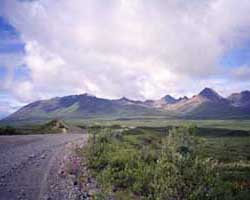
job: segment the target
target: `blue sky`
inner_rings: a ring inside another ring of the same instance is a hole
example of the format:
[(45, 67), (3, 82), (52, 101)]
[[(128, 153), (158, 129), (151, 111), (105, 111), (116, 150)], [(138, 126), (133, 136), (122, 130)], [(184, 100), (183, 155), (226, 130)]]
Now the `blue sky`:
[(238, 46), (227, 51), (223, 57), (221, 58), (221, 62), (223, 66), (230, 67), (238, 67), (244, 65), (249, 65), (250, 63), (250, 40), (246, 39), (242, 44)]
[[(20, 66), (9, 66), (9, 63), (11, 63), (11, 57), (22, 54), (24, 54), (24, 45), (25, 45), (20, 39), (20, 35), (18, 31), (10, 24), (8, 22), (3, 16), (0, 16), (0, 57), (5, 60), (1, 61), (0, 64), (0, 79), (2, 83), (3, 83), (9, 78), (6, 77), (10, 76), (10, 67), (15, 67), (14, 71), (13, 78), (17, 80), (24, 76), (28, 76), (28, 74), (25, 74)], [(23, 105), (17, 101), (15, 101), (15, 97), (12, 96), (11, 92), (8, 91), (8, 88), (4, 88), (4, 84), (0, 86), (0, 118), (4, 117), (10, 113), (13, 112), (21, 106)], [(15, 64), (17, 63), (12, 63)]]
[[(19, 32), (10, 24), (8, 22), (3, 16), (0, 16), (0, 54), (4, 59), (6, 56), (6, 59), (0, 63), (0, 75), (1, 79), (3, 79), (7, 76), (8, 72), (8, 67), (6, 63), (12, 62), (10, 61), (12, 60), (7, 60), (8, 56), (13, 56), (17, 55), (24, 54), (24, 50), (25, 44), (21, 41)], [(17, 72), (15, 76), (19, 76), (19, 72)], [(17, 69), (17, 71), (19, 71), (21, 70)], [(19, 67), (17, 66), (12, 66), (15, 67)]]
[(186, 95), (191, 96), (199, 91), (204, 87), (211, 87), (226, 96), (233, 92), (250, 89), (250, 18), (249, 14), (250, 4), (249, 0), (242, 0), (240, 5), (234, 0), (207, 0), (201, 1), (193, 0), (186, 2), (179, 0), (164, 1), (160, 0), (150, 1), (134, 0), (110, 0), (104, 4), (101, 0), (75, 0), (73, 4), (65, 0), (56, 1), (50, 0), (25, 1), (11, 0), (0, 0), (0, 79), (2, 83), (0, 87), (0, 117), (6, 116), (24, 104), (40, 99), (87, 92), (101, 97), (112, 98), (118, 98), (124, 96), (135, 99), (156, 99), (166, 94), (170, 94), (174, 96)]
[(24, 44), (20, 39), (20, 35), (18, 31), (10, 24), (8, 22), (3, 16), (0, 16), (0, 43), (0, 53), (2, 54), (15, 53), (24, 52)]

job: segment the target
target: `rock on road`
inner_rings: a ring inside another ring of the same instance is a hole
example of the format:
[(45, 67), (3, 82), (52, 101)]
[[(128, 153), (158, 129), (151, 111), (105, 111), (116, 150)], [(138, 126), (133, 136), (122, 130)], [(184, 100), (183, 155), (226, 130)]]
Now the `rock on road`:
[[(42, 135), (34, 135), (12, 136), (0, 136), (0, 200), (14, 200), (19, 199), (28, 200), (51, 199), (48, 195), (48, 189), (52, 184), (57, 185), (53, 179), (54, 174), (53, 170), (59, 167), (59, 162), (68, 151), (72, 151), (72, 148), (68, 148), (68, 146), (77, 143), (85, 144), (87, 140), (87, 134), (44, 134)], [(71, 199), (71, 198), (60, 195), (54, 195), (54, 199)], [(70, 191), (64, 191), (65, 194), (70, 194)]]

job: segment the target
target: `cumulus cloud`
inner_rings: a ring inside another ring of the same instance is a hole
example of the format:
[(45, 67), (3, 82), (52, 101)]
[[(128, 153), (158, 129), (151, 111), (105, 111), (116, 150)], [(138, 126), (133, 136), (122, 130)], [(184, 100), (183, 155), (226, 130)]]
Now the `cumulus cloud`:
[(230, 48), (234, 48), (241, 44), (249, 36), (250, 30), (249, 25), (250, 17), (249, 13), (250, 1), (246, 0), (239, 2), (235, 0), (193, 0), (189, 1), (181, 0), (151, 0), (147, 1), (141, 0), (74, 0), (74, 2), (66, 0), (45, 0), (29, 1), (3, 0), (0, 12), (20, 33), (25, 46), (25, 64), (29, 68), (31, 79), (19, 84), (19, 88), (14, 86), (16, 95), (28, 101), (32, 99), (49, 97), (59, 95), (87, 92), (100, 96), (114, 98), (124, 96), (140, 99), (147, 98), (157, 98), (167, 93), (177, 95), (182, 94), (189, 95), (200, 90), (202, 86), (214, 86), (220, 88), (228, 80), (212, 78), (226, 72), (219, 64), (221, 58)]

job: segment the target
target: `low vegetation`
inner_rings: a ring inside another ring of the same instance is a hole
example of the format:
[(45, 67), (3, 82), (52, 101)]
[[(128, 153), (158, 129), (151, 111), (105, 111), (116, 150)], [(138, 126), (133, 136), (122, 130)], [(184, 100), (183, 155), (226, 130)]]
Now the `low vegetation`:
[(16, 131), (18, 130), (11, 126), (2, 126), (4, 127), (0, 127), (0, 135), (13, 135), (20, 134), (20, 132)]
[(103, 126), (108, 126), (117, 125), (129, 127), (134, 127), (132, 126), (141, 127), (154, 127), (177, 126), (183, 126), (183, 125), (187, 126), (194, 125), (198, 127), (199, 128), (220, 129), (235, 130), (250, 131), (250, 120), (190, 120), (172, 119), (168, 119), (160, 117), (159, 118), (152, 116), (151, 117), (137, 118), (112, 119), (107, 118), (107, 117), (103, 119), (99, 118), (76, 120), (72, 119), (67, 122), (77, 125), (84, 126), (94, 126), (98, 125)]
[(247, 199), (250, 194), (249, 190), (250, 188), (250, 153), (247, 149), (250, 144), (250, 140), (248, 136), (236, 137), (225, 134), (221, 137), (214, 135), (205, 134), (201, 137), (199, 131), (193, 127), (165, 128), (158, 127), (156, 128), (143, 127), (139, 128), (122, 128), (118, 125), (111, 128), (91, 127), (90, 131), (92, 134), (88, 147), (84, 151), (84, 156), (87, 156), (87, 163), (92, 175), (100, 185), (101, 192), (96, 194), (96, 199), (107, 199), (110, 197), (117, 199), (146, 199), (151, 200), (171, 199), (175, 200), (190, 199)]
[(8, 125), (0, 127), (0, 135), (21, 135), (40, 134), (53, 134), (66, 133), (70, 132), (75, 131), (81, 132), (81, 128), (68, 125), (67, 123), (61, 120), (53, 119), (55, 120), (52, 120), (42, 124), (27, 125), (17, 126), (10, 126)]

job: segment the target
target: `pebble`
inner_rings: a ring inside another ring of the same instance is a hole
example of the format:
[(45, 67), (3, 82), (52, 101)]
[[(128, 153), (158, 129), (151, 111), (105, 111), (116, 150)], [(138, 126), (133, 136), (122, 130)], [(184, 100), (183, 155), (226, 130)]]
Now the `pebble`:
[(59, 175), (64, 175), (66, 173), (62, 170), (60, 170), (59, 173)]
[(83, 192), (82, 195), (83, 198), (87, 198), (88, 197), (88, 193), (87, 192)]
[(36, 157), (34, 156), (36, 155), (32, 154), (28, 156), (30, 157), (28, 158), (31, 158)]
[(22, 189), (20, 192), (21, 197), (22, 196), (25, 196), (26, 194), (24, 190)]
[(88, 192), (89, 197), (90, 196), (93, 196), (95, 193), (95, 191), (90, 189)]

